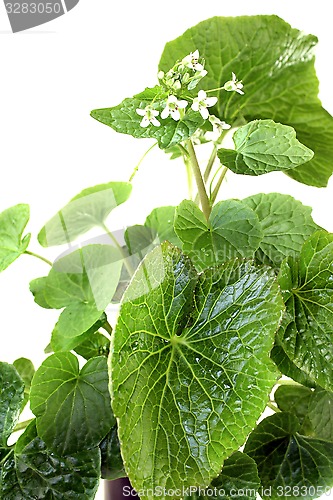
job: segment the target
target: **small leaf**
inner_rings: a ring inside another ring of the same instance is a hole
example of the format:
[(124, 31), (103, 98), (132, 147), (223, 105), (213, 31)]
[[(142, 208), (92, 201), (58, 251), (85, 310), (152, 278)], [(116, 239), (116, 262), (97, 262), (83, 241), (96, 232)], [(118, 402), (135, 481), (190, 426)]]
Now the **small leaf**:
[(102, 460), (101, 469), (101, 476), (103, 479), (112, 480), (124, 477), (126, 477), (126, 473), (124, 467), (120, 451), (120, 446), (117, 429), (117, 425), (115, 424), (107, 435), (100, 444), (101, 456)]
[(18, 420), (20, 414), (24, 396), (24, 384), (16, 369), (11, 365), (0, 361), (0, 396), (1, 394), (0, 403), (0, 447), (6, 448), (8, 439), (14, 428)]
[(127, 473), (136, 491), (159, 486), (174, 489), (195, 485), (206, 486), (220, 472), (224, 460), (240, 447), (266, 405), (269, 393), (276, 377), (269, 355), (282, 314), (283, 306), (273, 274), (268, 270), (255, 267), (249, 262), (231, 261), (217, 269), (209, 269), (198, 275), (190, 261), (181, 251), (165, 242), (149, 254), (138, 269), (124, 295), (111, 349), (111, 378), (112, 406), (117, 418), (120, 442)]
[(288, 258), (283, 262), (279, 276), (279, 281), (286, 306), (286, 313), (278, 334), (279, 343), (291, 361), (303, 371), (317, 384), (329, 390), (333, 390), (333, 352), (331, 348), (333, 335), (333, 235), (322, 231), (317, 231), (304, 243), (298, 259)]
[(282, 374), (283, 374), (300, 384), (310, 388), (314, 388), (316, 386), (315, 382), (310, 379), (306, 373), (305, 373), (292, 362), (285, 352), (281, 346), (276, 343), (271, 352), (271, 358), (278, 368)]
[(45, 247), (69, 243), (96, 226), (102, 226), (112, 210), (124, 202), (129, 198), (132, 187), (130, 183), (124, 182), (110, 182), (110, 183), (98, 185), (84, 190), (76, 196), (49, 221), (41, 230), (38, 236), (38, 240), (41, 245)]
[(151, 124), (147, 127), (141, 127), (140, 125), (142, 118), (136, 110), (151, 105), (160, 112), (164, 109), (168, 95), (159, 85), (152, 88), (147, 88), (141, 93), (136, 95), (132, 98), (128, 98), (124, 100), (117, 106), (109, 108), (93, 110), (91, 116), (102, 123), (109, 126), (118, 132), (132, 135), (137, 138), (152, 138), (157, 139), (160, 149), (168, 149), (182, 142), (190, 137), (204, 122), (200, 114), (191, 110), (189, 105), (184, 117), (180, 120), (176, 121), (169, 117), (163, 120), (158, 116), (157, 118), (160, 122), (160, 126), (157, 127)]
[(103, 355), (107, 357), (109, 353), (110, 344), (110, 340), (102, 334), (98, 332), (91, 335), (75, 348), (75, 352), (87, 360), (95, 357)]
[(26, 405), (29, 399), (31, 384), (32, 379), (35, 372), (34, 366), (32, 362), (28, 359), (24, 358), (20, 358), (14, 361), (13, 365), (17, 371), (24, 383), (24, 399), (22, 405), (22, 410)]
[(212, 266), (220, 264), (235, 257), (253, 257), (255, 252), (258, 248), (262, 238), (262, 232), (258, 218), (251, 208), (246, 207), (243, 203), (237, 200), (221, 201), (215, 205), (207, 222), (202, 212), (194, 202), (185, 200), (177, 208), (175, 224), (175, 231), (183, 243), (183, 250), (192, 260), (198, 270), (202, 270)]
[(217, 153), (221, 163), (237, 174), (254, 175), (260, 175), (274, 171), (281, 171), (288, 170), (307, 162), (313, 157), (313, 152), (297, 140), (295, 130), (291, 127), (277, 123), (271, 120), (255, 120), (241, 127), (234, 133), (233, 138), (235, 146), (235, 151), (221, 148)]
[(300, 433), (304, 435), (314, 436), (311, 422), (308, 416), (310, 403), (314, 392), (309, 388), (297, 385), (283, 385), (278, 387), (274, 394), (274, 398), (280, 410), (292, 413), (296, 415), (301, 425), (300, 429)]
[(311, 216), (312, 208), (305, 206), (291, 196), (277, 193), (271, 193), (267, 194), (258, 194), (247, 198), (242, 201), (254, 211), (260, 220), (263, 232), (263, 239), (260, 245), (260, 253), (258, 252), (256, 256), (259, 260), (270, 265), (280, 266), (283, 259), (288, 256), (297, 256), (300, 252), (303, 244), (318, 228)]
[(35, 297), (35, 301), (40, 305), (57, 309), (66, 308), (61, 314), (52, 334), (52, 348), (56, 351), (73, 349), (92, 333), (96, 331), (101, 326), (99, 322), (105, 309), (109, 305), (118, 285), (123, 261), (117, 249), (108, 245), (89, 245), (75, 251), (56, 261), (48, 276), (31, 281), (30, 288)]
[(58, 456), (49, 450), (43, 440), (37, 435), (36, 422), (33, 421), (18, 440), (15, 447), (15, 462), (17, 477), (22, 494), (19, 498), (29, 499), (38, 498), (62, 499), (67, 498), (89, 500), (94, 498), (99, 484), (100, 466), (100, 455), (98, 447), (89, 450), (81, 449), (78, 453), (62, 456)]
[(80, 371), (77, 358), (71, 353), (60, 353), (52, 355), (45, 360), (34, 376), (30, 398), (32, 411), (36, 415), (38, 435), (44, 440), (48, 448), (61, 455), (77, 453), (82, 450), (97, 447), (115, 422), (112, 414), (108, 386), (107, 362), (105, 356), (90, 359)]
[(312, 396), (308, 410), (308, 417), (311, 422), (313, 432), (317, 437), (326, 441), (333, 442), (333, 393), (325, 390), (319, 387), (318, 386), (312, 394)]
[(256, 461), (262, 485), (261, 496), (272, 499), (285, 498), (289, 496), (300, 497), (308, 499), (316, 498), (326, 493), (328, 488), (333, 487), (333, 443), (329, 443), (316, 438), (306, 437), (299, 434), (300, 424), (296, 416), (286, 412), (279, 412), (263, 420), (251, 434), (246, 444), (244, 451)]
[(30, 234), (28, 234), (22, 239), (23, 232), (29, 220), (30, 213), (29, 206), (25, 204), (19, 204), (3, 211), (0, 215), (0, 272), (4, 270), (22, 254), (26, 251), (30, 241)]

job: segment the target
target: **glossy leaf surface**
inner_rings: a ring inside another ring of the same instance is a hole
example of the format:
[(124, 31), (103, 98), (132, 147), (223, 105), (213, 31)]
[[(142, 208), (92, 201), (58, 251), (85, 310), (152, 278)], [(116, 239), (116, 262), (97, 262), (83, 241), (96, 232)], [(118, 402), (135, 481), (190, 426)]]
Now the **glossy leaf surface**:
[(25, 204), (20, 204), (7, 209), (0, 214), (0, 272), (4, 270), (12, 263), (23, 253), (25, 252), (29, 244), (31, 235), (29, 233), (22, 239), (23, 232), (29, 220), (30, 214), (29, 206)]

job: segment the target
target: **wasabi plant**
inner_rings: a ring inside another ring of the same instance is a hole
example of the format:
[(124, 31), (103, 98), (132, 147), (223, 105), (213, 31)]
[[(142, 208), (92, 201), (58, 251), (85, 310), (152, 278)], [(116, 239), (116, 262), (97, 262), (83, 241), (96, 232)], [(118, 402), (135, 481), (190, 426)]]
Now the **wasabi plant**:
[[(142, 225), (127, 226), (123, 242), (105, 225), (108, 218), (116, 223), (116, 207), (129, 200), (132, 182), (111, 182), (86, 189), (76, 196), (41, 229), (37, 239), (43, 247), (63, 245), (61, 256), (53, 263), (29, 250), (30, 234), (23, 235), (29, 216), (29, 206), (20, 203), (0, 214), (0, 272), (24, 254), (41, 258), (51, 266), (48, 274), (29, 283), (37, 305), (61, 311), (46, 350), (48, 356), (36, 372), (28, 359), (0, 363), (0, 496), (4, 499), (68, 498), (93, 499), (101, 477), (110, 480), (128, 476), (140, 498), (255, 498), (320, 497), (333, 487), (333, 235), (317, 225), (311, 215), (311, 209), (289, 195), (274, 192), (257, 194), (244, 199), (217, 199), (228, 171), (256, 177), (277, 170), (304, 184), (324, 188), (333, 170), (333, 118), (320, 106), (313, 51), (317, 38), (294, 29), (276, 16), (207, 19), (166, 45), (158, 67), (158, 83), (113, 107), (92, 111), (92, 117), (117, 131), (138, 138), (149, 138), (174, 161), (184, 162), (191, 189), (188, 197), (177, 206), (156, 207)], [(109, 304), (121, 302), (116, 325), (108, 318)], [(95, 241), (81, 239), (93, 227), (99, 227), (103, 236)], [(23, 408), (29, 402), (34, 418), (27, 422), (19, 418)], [(198, 151), (211, 147), (208, 165), (200, 165)], [(233, 136), (234, 149), (225, 147), (225, 135)], [(80, 238), (78, 247), (67, 249), (68, 244)], [(24, 430), (15, 442), (14, 433)]]

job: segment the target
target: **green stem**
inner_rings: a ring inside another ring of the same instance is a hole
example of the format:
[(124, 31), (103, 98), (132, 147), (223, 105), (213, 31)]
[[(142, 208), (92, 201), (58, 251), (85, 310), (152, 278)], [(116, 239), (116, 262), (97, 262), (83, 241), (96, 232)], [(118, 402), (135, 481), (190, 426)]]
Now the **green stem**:
[(224, 166), (220, 177), (212, 193), (211, 198), (211, 205), (213, 205), (214, 204), (218, 194), (219, 190), (224, 179), (228, 170), (228, 168)]
[(216, 92), (214, 91), (224, 90), (224, 84), (223, 86), (218, 88), (208, 90), (204, 91), (207, 93)]
[(217, 149), (215, 143), (212, 152), (208, 161), (206, 169), (204, 173), (204, 182), (206, 183), (209, 177), (213, 166), (217, 155)]
[(0, 466), (2, 466), (10, 456), (11, 455), (14, 453), (14, 449), (12, 447), (9, 451), (0, 462)]
[(140, 159), (138, 163), (134, 169), (129, 179), (129, 182), (133, 182), (132, 181), (136, 174), (141, 164), (150, 151), (157, 145), (157, 142), (150, 147), (148, 149), (143, 155)]
[(102, 328), (111, 336), (113, 332), (113, 328), (112, 327), (108, 321), (107, 321), (103, 324)]
[(19, 423), (15, 426), (13, 432), (17, 432), (21, 430), (23, 430), (35, 419), (33, 418)]
[(274, 411), (276, 413), (280, 412), (280, 411), (273, 403), (269, 401), (267, 404), (267, 407)]
[(124, 252), (123, 249), (115, 237), (105, 224), (103, 223), (101, 226), (108, 235), (115, 245), (122, 257), (123, 261), (123, 262), (130, 277), (132, 277), (134, 273), (134, 270), (128, 260), (128, 258)]
[(187, 180), (188, 188), (189, 199), (192, 200), (193, 196), (193, 178), (191, 164), (187, 157), (186, 159), (184, 156), (184, 161), (186, 169), (187, 176)]
[(53, 266), (52, 262), (40, 255), (30, 251), (26, 250), (24, 253), (28, 255), (32, 256), (41, 260), (46, 263), (50, 266), (52, 267)]
[(211, 209), (210, 203), (202, 176), (199, 164), (196, 155), (191, 138), (186, 141), (188, 148), (188, 152), (189, 152), (192, 170), (195, 178), (198, 190), (202, 208), (204, 215), (208, 221), (210, 215)]
[(300, 384), (291, 379), (289, 380), (284, 379), (280, 379), (277, 381), (277, 385), (298, 386), (302, 386), (302, 384)]

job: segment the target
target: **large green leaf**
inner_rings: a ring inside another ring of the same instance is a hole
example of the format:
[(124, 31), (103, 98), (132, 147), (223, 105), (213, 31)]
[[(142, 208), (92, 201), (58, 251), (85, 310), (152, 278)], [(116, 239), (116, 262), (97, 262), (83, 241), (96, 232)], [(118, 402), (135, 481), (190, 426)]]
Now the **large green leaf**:
[(281, 327), (278, 333), (279, 342), (289, 358), (313, 380), (319, 385), (329, 390), (333, 390), (333, 353), (332, 349), (333, 333), (333, 235), (322, 231), (317, 231), (304, 244), (298, 259), (287, 258), (282, 264), (279, 276), (279, 281), (286, 305), (286, 313)]
[(285, 375), (300, 384), (313, 389), (316, 385), (314, 381), (304, 372), (300, 368), (295, 365), (287, 355), (282, 347), (276, 342), (271, 352), (271, 358), (277, 366), (281, 373)]
[(311, 216), (312, 208), (305, 206), (291, 196), (277, 193), (270, 193), (268, 194), (258, 194), (247, 198), (242, 201), (254, 211), (260, 220), (263, 232), (263, 238), (260, 244), (260, 250), (256, 256), (260, 261), (276, 266), (280, 266), (283, 259), (288, 256), (297, 256), (300, 252), (303, 244), (318, 228)]
[(110, 212), (129, 198), (132, 187), (130, 183), (124, 182), (110, 182), (110, 183), (98, 185), (84, 190), (76, 196), (52, 218), (51, 218), (41, 230), (38, 236), (38, 240), (41, 245), (45, 247), (69, 243), (96, 226), (103, 226), (104, 223)]
[(317, 41), (316, 37), (298, 31), (276, 16), (245, 16), (243, 17), (211, 18), (186, 31), (183, 35), (166, 45), (160, 63), (160, 69), (166, 71), (173, 66), (174, 62), (197, 48), (201, 56), (205, 58), (205, 67), (208, 72), (207, 76), (200, 82), (198, 88), (211, 89), (223, 86), (230, 79), (232, 71), (243, 81), (245, 95), (240, 95), (234, 92), (226, 92), (222, 90), (216, 93), (219, 98), (215, 113), (229, 124), (236, 125), (242, 120), (251, 121), (255, 119), (270, 119), (292, 127), (296, 130), (298, 140), (315, 152), (314, 158), (306, 164), (286, 172), (298, 181), (317, 186), (325, 186), (333, 170), (333, 118), (322, 108), (318, 96), (318, 81), (314, 67), (313, 48)]
[(308, 417), (311, 423), (313, 433), (318, 437), (324, 440), (333, 442), (333, 393), (325, 390), (319, 387), (317, 387), (313, 393), (309, 404), (308, 413)]
[(31, 383), (32, 379), (35, 372), (34, 365), (29, 359), (25, 358), (19, 358), (13, 362), (13, 365), (17, 371), (24, 383), (24, 399), (22, 405), (22, 410), (28, 402), (30, 393)]
[(8, 438), (12, 432), (16, 424), (20, 414), (24, 395), (24, 384), (16, 369), (11, 365), (0, 361), (0, 448), (6, 448)]
[(279, 412), (263, 420), (251, 434), (245, 447), (244, 451), (256, 461), (260, 478), (263, 486), (261, 496), (272, 499), (296, 497), (307, 499), (316, 498), (326, 493), (333, 484), (333, 444), (316, 438), (307, 437), (299, 434), (300, 424), (296, 416), (286, 412)]
[(189, 105), (184, 117), (180, 120), (176, 121), (170, 117), (163, 120), (158, 117), (161, 125), (157, 127), (151, 124), (146, 128), (139, 126), (142, 118), (135, 110), (154, 104), (154, 109), (161, 112), (165, 105), (168, 94), (161, 87), (157, 86), (156, 87), (147, 89), (131, 98), (127, 98), (115, 107), (93, 110), (91, 116), (102, 123), (109, 126), (118, 132), (129, 134), (137, 138), (153, 138), (157, 140), (160, 148), (166, 149), (174, 146), (190, 137), (204, 122), (200, 114), (191, 110)]
[(269, 270), (255, 267), (252, 263), (235, 260), (215, 269), (209, 269), (198, 275), (190, 260), (170, 244), (164, 243), (149, 254), (136, 272), (124, 296), (111, 347), (111, 379), (112, 407), (118, 419), (120, 442), (126, 470), (134, 487), (138, 491), (159, 486), (174, 489), (196, 485), (205, 487), (220, 471), (224, 460), (241, 445), (265, 407), (269, 393), (276, 376), (269, 354), (282, 313), (283, 305), (274, 277)]
[(60, 353), (52, 355), (45, 360), (34, 376), (31, 391), (31, 408), (37, 419), (37, 426), (38, 434), (50, 449), (61, 455), (79, 452), (83, 449), (93, 448), (97, 446), (115, 422), (111, 409), (108, 387), (107, 361), (104, 356), (89, 359), (80, 372), (77, 358), (71, 353)]
[(283, 171), (291, 169), (308, 161), (313, 157), (313, 152), (297, 140), (295, 130), (291, 127), (277, 123), (271, 120), (255, 120), (240, 128), (234, 133), (233, 138), (235, 146), (235, 150), (220, 148), (217, 153), (221, 163), (237, 174), (242, 174), (255, 176), (260, 175), (274, 171)]
[(117, 249), (108, 245), (89, 245), (73, 252), (58, 260), (54, 265), (47, 277), (31, 281), (30, 288), (37, 303), (42, 307), (50, 307), (56, 309), (65, 308), (60, 317), (53, 331), (51, 344), (54, 351), (67, 350), (73, 349), (92, 333), (96, 331), (101, 326), (98, 321), (109, 304), (116, 290), (119, 280), (123, 261)]
[(246, 207), (243, 203), (237, 200), (228, 200), (219, 202), (215, 205), (207, 222), (202, 212), (194, 202), (185, 200), (178, 207), (176, 212), (175, 231), (183, 243), (183, 250), (192, 260), (198, 270), (202, 270), (210, 266), (220, 264), (235, 257), (253, 257), (262, 239), (262, 231), (258, 218), (251, 208)]
[(186, 500), (195, 498), (200, 499), (205, 499), (210, 498), (214, 500), (239, 500), (241, 499), (246, 500), (255, 499), (257, 496), (257, 492), (260, 486), (260, 482), (255, 461), (245, 454), (237, 451), (224, 462), (223, 468), (221, 473), (217, 478), (213, 480), (211, 484), (206, 490), (200, 491), (186, 497)]
[(28, 234), (22, 239), (23, 232), (29, 220), (30, 213), (29, 206), (25, 204), (19, 204), (3, 211), (0, 215), (0, 272), (4, 270), (22, 254), (25, 252), (29, 244), (31, 235)]
[(94, 498), (99, 484), (100, 468), (100, 453), (98, 447), (88, 450), (83, 449), (70, 455), (58, 456), (47, 448), (46, 444), (37, 434), (35, 421), (33, 421), (16, 443), (15, 450), (15, 465), (17, 477), (22, 496), (18, 497), (27, 500), (38, 498), (59, 500), (68, 499), (76, 499), (89, 500)]

